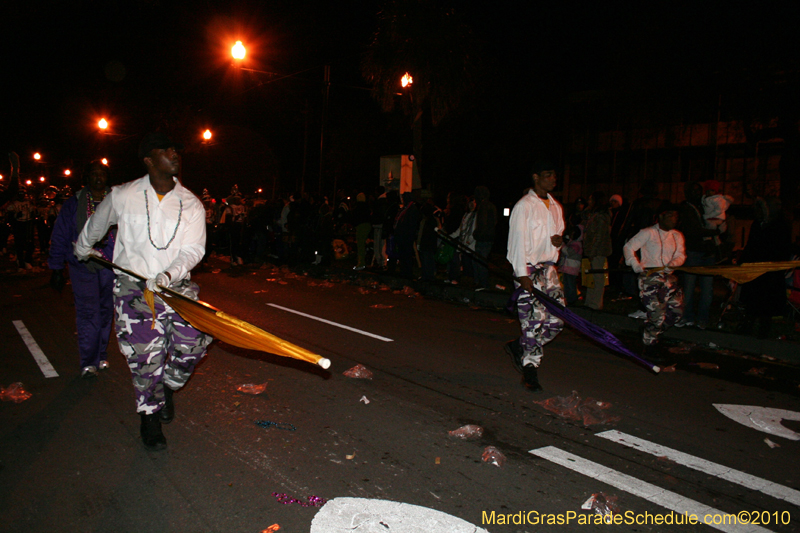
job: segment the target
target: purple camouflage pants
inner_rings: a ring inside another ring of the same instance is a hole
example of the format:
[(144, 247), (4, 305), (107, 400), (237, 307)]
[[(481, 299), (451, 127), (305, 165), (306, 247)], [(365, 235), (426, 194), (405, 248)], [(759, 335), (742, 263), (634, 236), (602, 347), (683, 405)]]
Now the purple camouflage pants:
[[(523, 365), (532, 365), (538, 368), (543, 356), (543, 346), (553, 340), (563, 330), (563, 321), (548, 313), (546, 307), (531, 294), (523, 290), (517, 300), (517, 309), (522, 332), (520, 339), (520, 344), (523, 350)], [(565, 305), (563, 290), (559, 280), (557, 271), (555, 266), (551, 264), (540, 264), (536, 265), (528, 265), (528, 275), (532, 279), (534, 287), (561, 303)]]
[[(144, 282), (137, 283), (124, 275), (119, 275), (114, 288), (114, 305), (116, 316), (116, 332), (120, 351), (127, 359), (132, 375), (138, 413), (151, 414), (159, 411), (164, 405), (164, 386), (168, 386), (173, 390), (178, 390), (188, 381), (196, 365), (205, 355), (212, 338), (191, 326), (156, 295), (155, 300), (156, 320), (143, 297)], [(184, 281), (171, 287), (186, 294), (186, 289), (199, 289), (195, 283)]]
[(639, 274), (638, 281), (642, 305), (646, 308), (647, 318), (643, 333), (643, 343), (648, 346), (657, 343), (659, 337), (668, 327), (674, 325), (683, 315), (683, 293), (675, 274), (659, 271), (648, 276), (646, 273)]

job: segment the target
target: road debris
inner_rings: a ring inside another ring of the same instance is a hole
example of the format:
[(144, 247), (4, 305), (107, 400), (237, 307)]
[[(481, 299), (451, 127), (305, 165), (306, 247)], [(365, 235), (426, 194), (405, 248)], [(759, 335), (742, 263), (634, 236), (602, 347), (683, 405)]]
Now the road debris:
[(278, 502), (285, 505), (296, 504), (306, 507), (322, 507), (327, 501), (326, 499), (313, 495), (308, 496), (305, 502), (289, 496), (285, 493), (272, 492), (272, 494)]
[(15, 382), (7, 388), (0, 387), (0, 400), (5, 401), (11, 401), (15, 403), (20, 403), (30, 398), (32, 394), (26, 390), (22, 382)]
[(281, 529), (280, 525), (276, 523), (261, 531), (261, 533), (274, 533), (280, 530)]
[(698, 362), (700, 363), (690, 363), (691, 366), (696, 366), (703, 369), (710, 370), (719, 370), (719, 365), (712, 363)]
[(780, 445), (772, 441), (768, 438), (765, 438), (764, 441), (770, 448), (773, 448), (780, 447)]
[(266, 389), (268, 383), (258, 384), (247, 383), (237, 386), (237, 390), (242, 393), (254, 395), (262, 394)]
[(359, 401), (364, 403), (365, 405), (370, 403), (370, 401), (366, 396), (362, 396), (360, 400)]
[(597, 514), (604, 516), (620, 514), (620, 510), (617, 504), (617, 496), (613, 495), (607, 495), (603, 492), (593, 494), (581, 507), (581, 509), (588, 510), (592, 510)]
[(477, 425), (468, 424), (457, 429), (447, 432), (450, 436), (459, 438), (465, 440), (475, 438), (479, 438), (482, 436), (484, 431), (482, 427)]
[(358, 364), (342, 373), (347, 377), (361, 379), (373, 379), (373, 373), (361, 364)]
[(487, 446), (484, 451), (482, 455), (482, 461), (500, 467), (504, 466), (506, 459), (505, 455), (500, 452), (496, 447), (492, 446)]
[(586, 426), (598, 424), (610, 424), (618, 422), (622, 418), (615, 416), (611, 416), (604, 411), (611, 407), (610, 403), (596, 400), (592, 398), (581, 399), (577, 391), (573, 391), (572, 395), (568, 397), (560, 397), (556, 396), (546, 400), (534, 402), (564, 418), (577, 421), (582, 421)]
[(379, 309), (390, 309), (394, 307), (393, 305), (381, 304), (374, 304), (376, 305), (371, 305), (370, 308)]
[(280, 422), (274, 422), (266, 420), (256, 420), (255, 424), (263, 428), (267, 429), (273, 427), (277, 429), (281, 429), (289, 431), (296, 431), (297, 428), (292, 424), (288, 423)]

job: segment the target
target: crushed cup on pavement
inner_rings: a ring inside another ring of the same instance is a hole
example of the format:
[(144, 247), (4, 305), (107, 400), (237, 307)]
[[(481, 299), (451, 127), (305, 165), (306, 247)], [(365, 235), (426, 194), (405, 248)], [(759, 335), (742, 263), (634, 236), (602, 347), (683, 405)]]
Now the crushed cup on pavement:
[(448, 432), (449, 436), (460, 438), (465, 440), (473, 438), (480, 438), (483, 434), (484, 430), (481, 426), (469, 424)]
[(370, 403), (370, 401), (366, 396), (362, 396), (360, 400), (359, 401), (364, 403), (365, 405)]
[(22, 382), (17, 382), (12, 384), (7, 388), (0, 387), (0, 400), (5, 401), (11, 401), (15, 403), (20, 403), (30, 398), (32, 394), (26, 390)]
[(373, 379), (373, 373), (361, 364), (358, 364), (342, 373), (347, 377), (362, 379)]
[(488, 463), (492, 464), (499, 467), (503, 467), (505, 465), (506, 459), (505, 455), (501, 452), (494, 446), (487, 446), (484, 451), (482, 455), (482, 461)]
[(258, 384), (247, 383), (237, 386), (237, 391), (244, 393), (254, 395), (262, 394), (266, 389), (268, 383)]
[(549, 399), (535, 402), (550, 411), (564, 418), (577, 421), (582, 421), (586, 426), (598, 424), (609, 424), (618, 422), (622, 418), (610, 415), (604, 411), (611, 407), (610, 403), (596, 400), (592, 398), (581, 399), (577, 391), (573, 391), (572, 395), (568, 397), (553, 397)]
[(773, 448), (780, 447), (780, 445), (772, 441), (768, 438), (765, 438), (764, 441), (770, 448)]
[(592, 510), (597, 514), (604, 516), (615, 514), (619, 514), (620, 510), (617, 504), (617, 497), (614, 495), (606, 495), (603, 492), (592, 494), (592, 496), (580, 507), (585, 510)]

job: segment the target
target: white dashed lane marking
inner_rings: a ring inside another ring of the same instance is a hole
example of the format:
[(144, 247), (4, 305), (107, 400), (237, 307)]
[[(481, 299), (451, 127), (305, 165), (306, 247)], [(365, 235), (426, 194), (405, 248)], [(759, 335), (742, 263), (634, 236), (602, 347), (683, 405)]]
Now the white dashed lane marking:
[(31, 354), (46, 378), (53, 378), (58, 377), (58, 374), (34, 339), (30, 332), (21, 320), (16, 320), (12, 322), (19, 333)]

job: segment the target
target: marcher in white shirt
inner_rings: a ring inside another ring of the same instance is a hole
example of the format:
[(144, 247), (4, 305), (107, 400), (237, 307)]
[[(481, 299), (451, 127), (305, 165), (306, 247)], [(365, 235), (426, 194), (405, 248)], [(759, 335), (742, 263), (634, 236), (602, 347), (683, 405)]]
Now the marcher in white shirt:
[(543, 356), (543, 346), (553, 340), (563, 328), (563, 322), (548, 313), (544, 305), (532, 295), (534, 287), (561, 303), (565, 304), (563, 291), (555, 265), (563, 242), (561, 237), (565, 229), (562, 206), (549, 194), (556, 186), (556, 166), (540, 160), (533, 168), (533, 187), (515, 205), (510, 216), (507, 260), (512, 264), (517, 286), (521, 291), (517, 300), (517, 306), (522, 335), (506, 344), (505, 350), (511, 357), (515, 367), (523, 374), (523, 382), (528, 389), (537, 392), (542, 390), (538, 380), (538, 369)]
[[(624, 245), (623, 251), (626, 262), (639, 275), (638, 282), (642, 303), (648, 312), (643, 334), (643, 343), (647, 348), (657, 344), (659, 335), (681, 318), (683, 311), (683, 294), (677, 278), (672, 269), (684, 264), (686, 257), (683, 233), (675, 229), (678, 219), (677, 209), (673, 204), (665, 203), (658, 209), (658, 224), (642, 229)], [(657, 362), (660, 357), (648, 349), (650, 358)], [(648, 268), (656, 270), (648, 274)], [(636, 256), (637, 250), (641, 257)]]
[(177, 151), (183, 147), (160, 132), (145, 135), (139, 148), (139, 155), (149, 173), (140, 179), (113, 188), (86, 224), (75, 245), (75, 256), (85, 261), (93, 254), (92, 245), (103, 237), (110, 226), (116, 224), (118, 228), (114, 259), (117, 265), (148, 278), (146, 284), (119, 272), (114, 289), (114, 305), (116, 316), (116, 331), (120, 350), (127, 359), (133, 376), (137, 408), (141, 416), (141, 433), (144, 444), (151, 449), (162, 449), (167, 445), (160, 424), (171, 422), (174, 416), (173, 392), (186, 384), (196, 365), (205, 355), (211, 337), (195, 329), (159, 298), (155, 298), (155, 317), (145, 302), (144, 295), (146, 289), (157, 293), (163, 287), (168, 287), (196, 299), (200, 288), (190, 280), (190, 272), (204, 257), (206, 237), (205, 210), (199, 199), (175, 178), (180, 169), (180, 157)]

